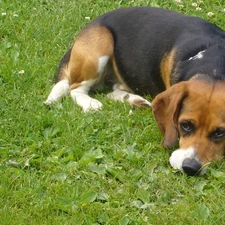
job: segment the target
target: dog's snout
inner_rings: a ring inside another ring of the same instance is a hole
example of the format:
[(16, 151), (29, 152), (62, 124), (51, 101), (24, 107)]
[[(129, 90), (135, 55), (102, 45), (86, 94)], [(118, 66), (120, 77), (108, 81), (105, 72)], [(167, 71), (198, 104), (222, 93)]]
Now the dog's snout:
[(196, 159), (187, 158), (183, 161), (182, 166), (182, 168), (185, 173), (190, 176), (194, 176), (197, 175), (202, 166)]

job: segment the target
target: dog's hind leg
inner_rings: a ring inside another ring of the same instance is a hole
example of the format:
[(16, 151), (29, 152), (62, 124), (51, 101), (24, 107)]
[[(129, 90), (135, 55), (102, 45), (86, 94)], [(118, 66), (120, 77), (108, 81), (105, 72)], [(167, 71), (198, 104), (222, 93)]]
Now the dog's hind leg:
[(69, 81), (67, 65), (70, 59), (71, 49), (64, 55), (64, 56), (61, 61), (57, 72), (56, 79), (56, 83), (53, 87), (47, 99), (47, 100), (43, 103), (47, 105), (51, 105), (58, 102), (64, 97), (69, 94)]
[(111, 32), (107, 28), (99, 26), (91, 26), (81, 31), (75, 42), (71, 52), (71, 56), (70, 61), (68, 65), (68, 69), (70, 73), (70, 94), (75, 103), (82, 107), (84, 111), (95, 110), (101, 109), (103, 103), (87, 95), (92, 87), (97, 85), (101, 80), (104, 72), (112, 54), (113, 54), (113, 38)]
[(58, 102), (62, 97), (66, 95), (70, 92), (70, 94), (74, 102), (80, 106), (81, 106), (84, 111), (101, 109), (102, 103), (96, 99), (92, 98), (88, 95), (89, 92), (92, 87), (97, 85), (101, 80), (109, 60), (112, 56), (113, 52), (113, 38), (111, 32), (106, 28), (99, 25), (92, 25), (86, 27), (81, 31), (76, 40), (73, 46), (63, 58), (61, 61), (57, 75), (56, 83), (46, 101), (45, 102), (46, 105), (50, 105), (55, 102)]

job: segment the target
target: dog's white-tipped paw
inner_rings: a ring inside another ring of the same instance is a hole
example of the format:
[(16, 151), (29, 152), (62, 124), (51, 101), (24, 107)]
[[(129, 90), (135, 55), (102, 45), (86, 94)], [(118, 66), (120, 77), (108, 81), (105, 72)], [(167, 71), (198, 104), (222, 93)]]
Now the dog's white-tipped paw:
[(148, 101), (144, 99), (136, 99), (132, 102), (131, 106), (134, 107), (144, 108), (149, 107), (151, 108), (152, 106), (152, 104)]
[(148, 101), (142, 97), (138, 95), (130, 93), (127, 91), (122, 90), (119, 88), (124, 88), (119, 84), (115, 84), (113, 88), (114, 91), (108, 94), (107, 95), (108, 98), (118, 101), (122, 101), (123, 102), (125, 101), (129, 103), (131, 107), (142, 107), (140, 108), (152, 107), (152, 106), (151, 102)]
[(55, 105), (60, 102), (61, 98), (55, 99), (50, 96), (49, 96), (46, 101), (43, 102), (43, 104), (49, 107)]
[(152, 105), (151, 102), (148, 101), (140, 96), (132, 94), (128, 94), (125, 99), (130, 105), (132, 107), (136, 107), (143, 108), (150, 107), (151, 109)]
[(53, 100), (48, 98), (47, 100), (42, 103), (47, 106), (52, 106), (52, 105), (57, 103), (57, 102)]
[(60, 81), (54, 85), (52, 89), (50, 94), (49, 94), (47, 99), (44, 103), (45, 105), (50, 106), (57, 103), (64, 97), (67, 95), (68, 95), (69, 91), (69, 81), (67, 80), (62, 80)]
[(84, 112), (93, 111), (101, 110), (102, 108), (102, 103), (99, 101), (95, 99), (91, 99), (90, 103), (88, 104), (83, 105), (82, 107)]
[(44, 105), (49, 106), (53, 104), (53, 102), (48, 100), (47, 100), (43, 102)]

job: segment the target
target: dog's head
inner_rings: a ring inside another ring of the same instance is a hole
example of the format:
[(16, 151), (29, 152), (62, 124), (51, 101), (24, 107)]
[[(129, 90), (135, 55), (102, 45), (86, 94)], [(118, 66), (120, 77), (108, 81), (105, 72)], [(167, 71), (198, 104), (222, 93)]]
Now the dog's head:
[(221, 81), (206, 80), (191, 80), (178, 83), (156, 96), (152, 105), (155, 118), (158, 124), (158, 126), (164, 138), (163, 143), (163, 147), (172, 147), (176, 142), (179, 137), (179, 148), (173, 152), (170, 158), (170, 163), (172, 167), (181, 170), (189, 175), (204, 174), (206, 171), (210, 162), (221, 158), (225, 153), (225, 83)]

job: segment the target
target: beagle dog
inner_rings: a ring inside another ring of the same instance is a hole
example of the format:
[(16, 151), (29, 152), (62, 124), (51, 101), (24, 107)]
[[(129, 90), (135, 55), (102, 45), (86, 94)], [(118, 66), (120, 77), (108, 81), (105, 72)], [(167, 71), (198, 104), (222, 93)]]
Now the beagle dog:
[[(166, 9), (147, 7), (134, 7), (114, 10), (103, 15), (94, 20), (84, 27), (77, 37), (71, 49), (65, 54), (60, 63), (56, 78), (56, 83), (45, 102), (46, 106), (58, 102), (69, 93), (76, 104), (82, 107), (84, 111), (102, 109), (102, 103), (88, 95), (91, 90), (95, 89), (101, 84), (112, 85), (112, 92), (107, 95), (110, 99), (128, 102), (131, 106), (152, 107), (155, 118), (163, 137), (163, 147), (173, 147), (179, 138), (179, 148), (172, 153), (169, 160), (172, 167), (184, 172), (189, 175), (201, 175), (206, 173), (208, 167), (211, 162), (222, 158), (225, 152), (225, 39), (225, 32), (216, 26), (200, 18), (183, 15)], [(155, 98), (152, 103), (141, 97), (148, 94)]]

